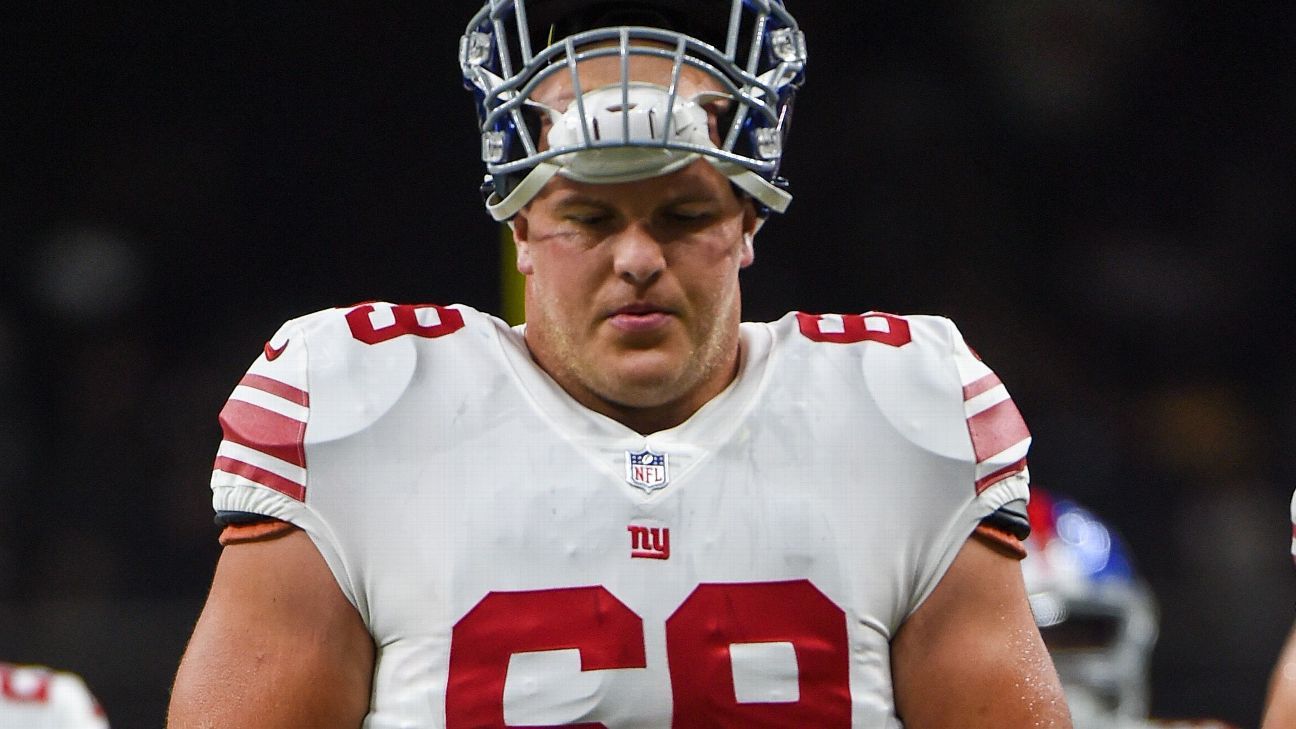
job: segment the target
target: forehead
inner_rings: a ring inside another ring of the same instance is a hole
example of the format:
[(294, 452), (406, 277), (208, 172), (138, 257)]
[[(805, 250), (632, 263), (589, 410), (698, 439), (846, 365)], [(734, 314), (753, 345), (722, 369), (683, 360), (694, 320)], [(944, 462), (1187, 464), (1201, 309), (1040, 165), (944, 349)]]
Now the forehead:
[[(575, 98), (577, 88), (583, 93), (627, 81), (649, 83), (668, 88), (675, 78), (677, 64), (674, 58), (664, 55), (654, 55), (654, 52), (675, 50), (669, 46), (636, 39), (625, 58), (618, 50), (618, 44), (614, 42), (581, 47), (578, 51), (602, 50), (602, 54), (573, 61), (565, 57), (544, 71), (541, 79), (530, 95), (531, 99), (560, 111), (565, 110)], [(688, 99), (702, 92), (726, 92), (726, 86), (717, 77), (700, 67), (684, 62), (678, 66), (677, 92), (681, 98)], [(571, 73), (574, 65), (576, 73)]]

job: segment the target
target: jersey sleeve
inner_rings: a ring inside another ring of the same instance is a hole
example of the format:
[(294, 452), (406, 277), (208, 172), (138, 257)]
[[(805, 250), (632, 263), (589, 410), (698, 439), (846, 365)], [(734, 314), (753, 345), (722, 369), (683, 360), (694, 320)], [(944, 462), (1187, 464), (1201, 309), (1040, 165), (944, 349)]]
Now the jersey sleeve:
[[(1031, 437), (1024, 420), (1000, 378), (969, 348), (955, 324), (942, 317), (904, 316), (910, 341), (899, 347), (873, 349), (864, 364), (872, 396), (893, 428), (927, 455), (925, 461), (942, 476), (925, 484), (921, 509), (910, 524), (913, 587), (906, 614), (912, 613), (931, 593), (971, 534), (999, 537), (1004, 547), (1010, 547), (1019, 518), (1015, 518), (1029, 498), (1027, 458)], [(1021, 551), (1009, 549), (1009, 553), (1020, 557)]]
[[(422, 326), (414, 308), (377, 302), (344, 309), (325, 310), (286, 323), (265, 343), (262, 351), (232, 391), (219, 415), (222, 435), (211, 474), (213, 505), (221, 525), (250, 523), (266, 517), (309, 528), (313, 513), (312, 483), (321, 477), (318, 461), (321, 450), (352, 442), (381, 418), (398, 402), (414, 376), (417, 357), (411, 338), (400, 335)], [(446, 310), (444, 316), (458, 316), (458, 312)]]
[(342, 309), (328, 309), (288, 322), (273, 335), (231, 393), (219, 416), (222, 436), (212, 471), (213, 504), (221, 523), (244, 523), (269, 516), (307, 529), (312, 510), (312, 485), (322, 477), (318, 462), (321, 451), (355, 442), (400, 401), (414, 377), (418, 356), (413, 340), (438, 337), (463, 327), (462, 315), (457, 309), (427, 305), (395, 305), (384, 302), (371, 302)]
[(966, 424), (975, 462), (975, 490), (980, 493), (1003, 481), (1026, 471), (1026, 458), (1031, 440), (1030, 433), (1020, 412), (1000, 379), (971, 349), (951, 322), (944, 320), (949, 328), (952, 347), (952, 358), (960, 383)]
[(261, 353), (232, 391), (219, 415), (222, 437), (213, 466), (211, 485), (218, 522), (222, 524), (246, 521), (251, 517), (270, 517), (292, 522), (298, 504), (304, 503), (308, 484), (305, 438), (311, 412), (308, 353), (305, 333), (297, 322), (289, 322), (267, 341)]
[(338, 361), (337, 312), (325, 311), (286, 323), (265, 344), (262, 351), (236, 385), (219, 414), (222, 435), (213, 466), (210, 485), (217, 523), (226, 528), (221, 533), (222, 544), (231, 544), (229, 527), (256, 528), (257, 523), (272, 529), (292, 525), (306, 532), (328, 565), (345, 597), (364, 615), (367, 607), (357, 587), (344, 545), (337, 539), (336, 524), (315, 507), (312, 447), (317, 449), (328, 418), (329, 400), (338, 400), (338, 394), (329, 392), (330, 371), (348, 371), (346, 360)]
[(329, 566), (344, 595), (366, 617), (367, 606), (359, 581), (354, 544), (343, 539), (343, 535), (354, 531), (347, 505), (357, 481), (355, 468), (371, 468), (372, 427), (397, 405), (414, 377), (418, 355), (410, 333), (432, 336), (461, 327), (461, 316), (456, 310), (372, 302), (351, 307), (321, 311), (287, 322), (267, 342), (229, 396), (219, 415), (222, 435), (211, 474), (212, 505), (222, 526), (264, 524), (272, 530), (279, 528), (273, 520), (305, 530)]
[[(966, 430), (967, 462), (971, 472), (969, 477), (972, 495), (936, 544), (934, 569), (924, 585), (915, 609), (935, 587), (970, 534), (984, 534), (995, 531), (1014, 536), (1019, 535), (1029, 497), (1029, 475), (1027, 459), (1031, 436), (1023, 417), (999, 376), (969, 347), (953, 322), (943, 318), (932, 318), (931, 324), (944, 328), (949, 348), (948, 359), (959, 386), (953, 396), (962, 403), (962, 420)], [(1021, 549), (1009, 552), (1019, 560), (1026, 553)]]

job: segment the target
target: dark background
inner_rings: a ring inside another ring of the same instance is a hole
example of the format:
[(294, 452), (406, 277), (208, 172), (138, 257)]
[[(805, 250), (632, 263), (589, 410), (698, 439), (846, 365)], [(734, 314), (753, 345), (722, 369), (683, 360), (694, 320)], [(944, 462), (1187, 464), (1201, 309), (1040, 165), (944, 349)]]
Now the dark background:
[[(1122, 532), (1162, 604), (1162, 634), (1154, 661), (1154, 710), (1164, 716), (1216, 716), (1254, 727), (1270, 667), (1292, 618), (1296, 584), (1288, 549), (1296, 396), (1292, 245), (1296, 227), (1293, 139), (1292, 4), (1003, 0), (987, 4), (800, 2), (791, 5), (808, 33), (812, 57), (785, 168), (797, 198), (789, 213), (766, 226), (745, 281), (747, 318), (771, 319), (788, 310), (936, 312), (951, 316), (1012, 390), (1036, 437), (1030, 464), (1037, 484), (1081, 499)], [(200, 605), (218, 552), (206, 486), (223, 399), (282, 319), (364, 299), (457, 302), (498, 311), (499, 233), (480, 207), (478, 147), (469, 97), (458, 80), (457, 39), (474, 3), (354, 5), (206, 3), (48, 6), (0, 17), (0, 242), (0, 659), (53, 664), (83, 673), (119, 728), (160, 726), (173, 669)]]

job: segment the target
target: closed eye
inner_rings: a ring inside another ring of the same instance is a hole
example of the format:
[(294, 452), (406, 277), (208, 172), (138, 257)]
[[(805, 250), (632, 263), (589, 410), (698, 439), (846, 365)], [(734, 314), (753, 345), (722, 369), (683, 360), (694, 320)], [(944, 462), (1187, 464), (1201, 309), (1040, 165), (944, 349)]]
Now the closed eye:
[(711, 221), (715, 217), (715, 213), (709, 208), (684, 207), (667, 210), (663, 216), (669, 221), (678, 225), (697, 225)]
[(600, 225), (609, 221), (611, 216), (604, 213), (598, 213), (594, 212), (586, 213), (573, 213), (566, 213), (562, 218), (568, 222), (584, 226), (595, 226)]

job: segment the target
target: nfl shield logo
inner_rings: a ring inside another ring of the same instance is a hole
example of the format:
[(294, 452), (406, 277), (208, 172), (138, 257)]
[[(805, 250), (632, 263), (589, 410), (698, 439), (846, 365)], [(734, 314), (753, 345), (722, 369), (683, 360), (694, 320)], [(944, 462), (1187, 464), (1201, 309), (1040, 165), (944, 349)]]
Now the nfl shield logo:
[(626, 451), (626, 481), (632, 485), (650, 493), (666, 486), (668, 482), (668, 463), (666, 455), (653, 452), (649, 448), (639, 452)]

